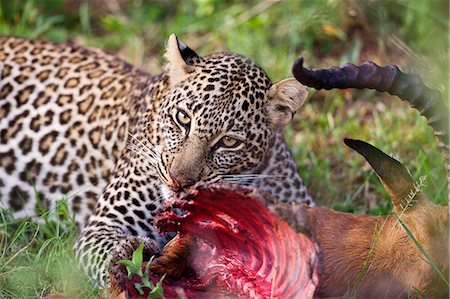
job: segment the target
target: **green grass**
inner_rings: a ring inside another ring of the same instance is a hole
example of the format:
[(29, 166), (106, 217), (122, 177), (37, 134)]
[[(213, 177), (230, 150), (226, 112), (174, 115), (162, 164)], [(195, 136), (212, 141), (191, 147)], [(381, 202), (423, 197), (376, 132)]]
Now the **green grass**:
[[(380, 64), (395, 63), (405, 71), (420, 73), (428, 85), (439, 90), (448, 98), (448, 1), (397, 0), (393, 1), (326, 0), (248, 1), (195, 0), (176, 3), (169, 1), (106, 1), (23, 0), (0, 2), (0, 34), (46, 39), (61, 42), (70, 41), (111, 52), (153, 74), (159, 73), (164, 64), (164, 47), (169, 34), (174, 32), (182, 40), (202, 55), (226, 50), (240, 53), (252, 58), (263, 66), (274, 82), (292, 75), (289, 68), (297, 57), (304, 56), (306, 66), (325, 67), (351, 62), (357, 63), (370, 59)], [(385, 191), (364, 159), (343, 145), (343, 137), (350, 137), (367, 141), (388, 153), (393, 153), (411, 172), (415, 180), (427, 176), (424, 192), (436, 203), (447, 204), (446, 171), (433, 135), (425, 120), (404, 103), (394, 97), (369, 91), (355, 91), (317, 92), (310, 90), (310, 100), (285, 131), (286, 136), (304, 179), (317, 202), (344, 211), (373, 214), (389, 214), (392, 207)], [(14, 220), (6, 214), (1, 215), (0, 297), (20, 298), (39, 297), (51, 293), (64, 293), (80, 297), (96, 297), (97, 293), (77, 270), (71, 248), (76, 234), (70, 215), (65, 214), (60, 221), (53, 212), (42, 216), (40, 221), (30, 220)]]
[(0, 216), (0, 298), (39, 298), (51, 294), (65, 294), (77, 298), (96, 298), (98, 292), (79, 269), (72, 249), (77, 233), (73, 216), (69, 215), (66, 200), (60, 200), (57, 205), (57, 209), (53, 211), (46, 211), (34, 219), (27, 219), (15, 220), (5, 211), (1, 211)]

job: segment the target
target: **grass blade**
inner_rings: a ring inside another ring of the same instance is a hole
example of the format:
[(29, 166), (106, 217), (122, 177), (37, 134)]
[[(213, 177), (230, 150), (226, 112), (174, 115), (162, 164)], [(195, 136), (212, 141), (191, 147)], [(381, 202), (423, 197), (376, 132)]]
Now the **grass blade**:
[(396, 213), (392, 213), (395, 217), (403, 227), (407, 233), (408, 235), (413, 241), (415, 245), (420, 251), (425, 258), (426, 261), (433, 269), (439, 276), (441, 280), (445, 283), (447, 287), (449, 287), (449, 283), (442, 272), (441, 272), (437, 266), (431, 258), (425, 251), (409, 229)]

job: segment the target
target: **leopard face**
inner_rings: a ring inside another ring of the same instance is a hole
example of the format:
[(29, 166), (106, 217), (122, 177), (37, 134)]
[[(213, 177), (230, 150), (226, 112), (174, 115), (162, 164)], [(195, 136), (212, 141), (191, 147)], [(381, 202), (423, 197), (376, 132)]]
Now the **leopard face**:
[(169, 188), (176, 191), (192, 185), (197, 182), (211, 182), (233, 180), (233, 175), (257, 173), (270, 155), (270, 147), (274, 142), (274, 135), (278, 133), (280, 128), (291, 119), (293, 114), (303, 103), (306, 97), (305, 88), (294, 80), (286, 80), (273, 85), (264, 71), (249, 59), (235, 53), (222, 53), (201, 58), (173, 37), (169, 42), (168, 57), (169, 61), (170, 89), (166, 101), (162, 104), (160, 116), (161, 148), (161, 158), (157, 166), (160, 179)]

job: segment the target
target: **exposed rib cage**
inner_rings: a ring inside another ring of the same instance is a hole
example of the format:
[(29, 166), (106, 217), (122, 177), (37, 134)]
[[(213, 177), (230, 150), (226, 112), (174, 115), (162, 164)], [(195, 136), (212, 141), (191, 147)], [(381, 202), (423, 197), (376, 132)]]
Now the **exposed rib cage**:
[[(339, 89), (354, 88), (362, 89), (368, 88), (398, 96), (402, 100), (407, 102), (414, 108), (418, 110), (421, 115), (427, 118), (428, 123), (433, 129), (434, 134), (438, 139), (446, 164), (447, 171), (450, 171), (448, 162), (449, 152), (449, 110), (442, 98), (441, 93), (426, 86), (420, 76), (408, 74), (401, 72), (398, 67), (392, 64), (382, 67), (372, 62), (365, 62), (359, 66), (352, 64), (345, 64), (342, 68), (332, 67), (327, 69), (311, 70), (303, 66), (303, 58), (299, 58), (294, 64), (292, 70), (294, 77), (303, 84), (316, 89), (325, 89), (329, 90), (335, 88)], [(450, 180), (447, 188), (450, 190)]]

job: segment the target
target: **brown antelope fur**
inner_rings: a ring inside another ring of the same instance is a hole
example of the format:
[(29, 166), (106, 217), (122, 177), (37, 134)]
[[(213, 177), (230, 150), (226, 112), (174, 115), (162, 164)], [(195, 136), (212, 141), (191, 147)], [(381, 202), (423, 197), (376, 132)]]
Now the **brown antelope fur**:
[[(309, 232), (322, 251), (322, 275), (316, 295), (320, 297), (353, 296), (361, 298), (393, 298), (420, 297), (415, 288), (431, 298), (448, 298), (449, 292), (448, 286), (441, 280), (438, 274), (430, 265), (401, 224), (394, 215), (382, 216), (354, 215), (350, 213), (338, 212), (326, 207), (309, 208), (303, 205), (277, 205), (271, 209), (289, 222), (295, 230)], [(449, 246), (448, 207), (433, 204), (425, 195), (418, 190), (411, 177), (401, 163), (393, 159), (374, 147), (362, 141), (346, 139), (346, 144), (364, 156), (374, 169), (390, 196), (394, 205), (394, 212), (411, 232), (422, 247), (438, 267), (448, 282), (449, 260)]]

